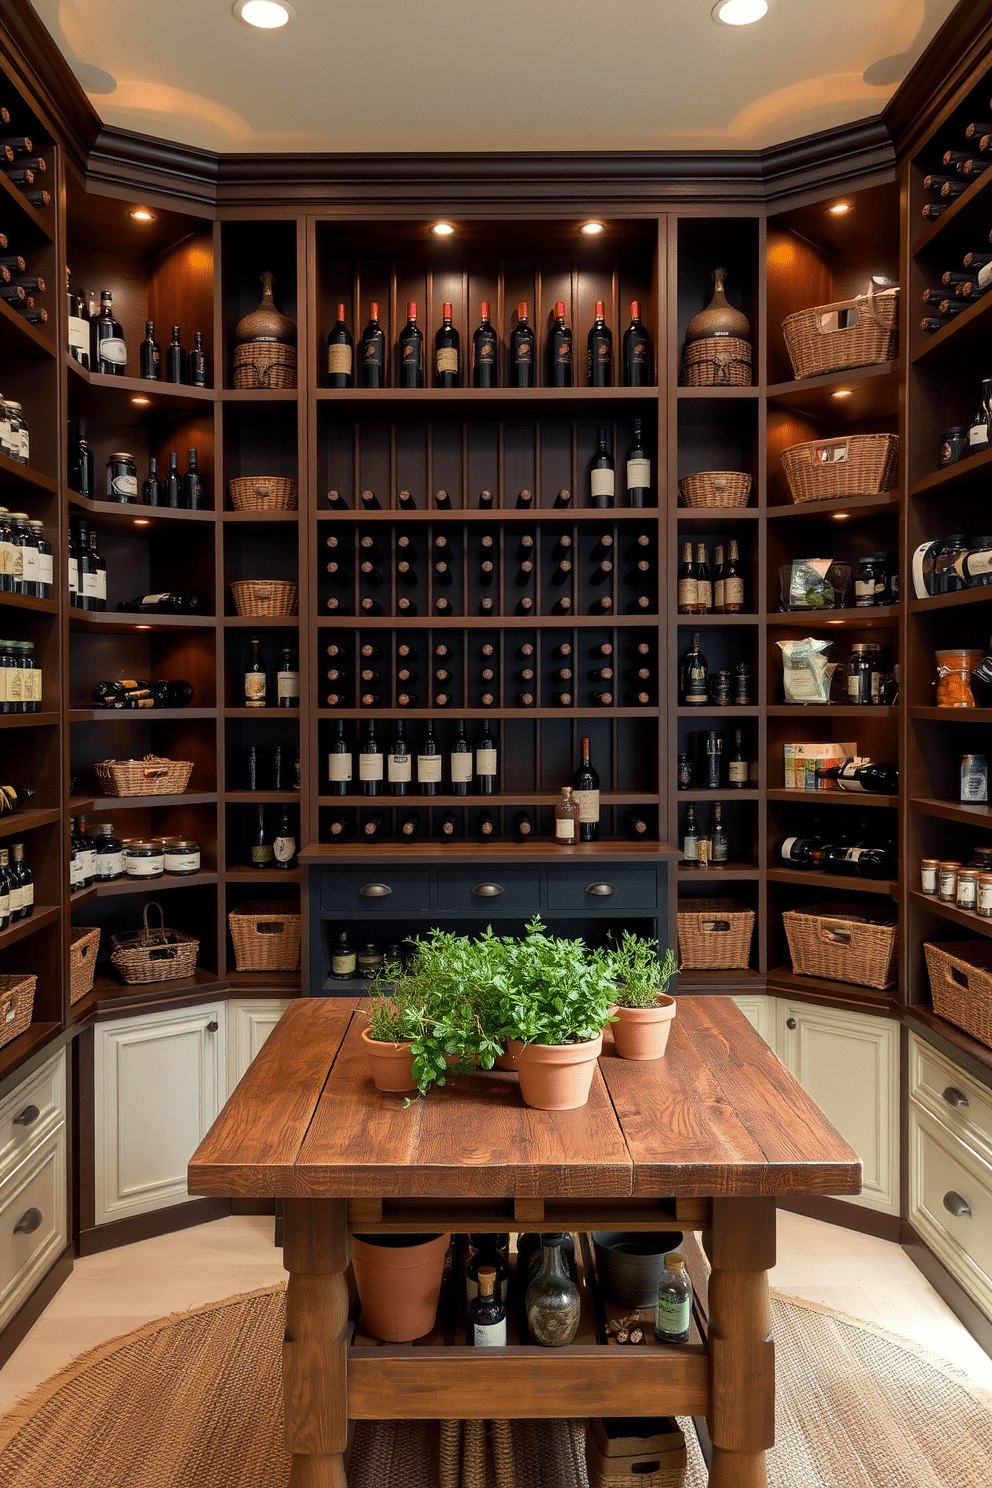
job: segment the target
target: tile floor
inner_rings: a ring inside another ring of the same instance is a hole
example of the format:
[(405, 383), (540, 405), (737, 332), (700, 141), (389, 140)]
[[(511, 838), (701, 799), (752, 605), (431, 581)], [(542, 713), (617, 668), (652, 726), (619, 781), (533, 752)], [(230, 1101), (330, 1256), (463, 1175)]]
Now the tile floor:
[[(81, 1352), (160, 1317), (284, 1280), (280, 1253), (272, 1246), (273, 1221), (263, 1217), (233, 1217), (77, 1261), (72, 1275), (0, 1374), (0, 1415)], [(779, 1261), (770, 1278), (774, 1288), (882, 1325), (952, 1362), (992, 1392), (992, 1360), (973, 1340), (898, 1246), (782, 1211), (779, 1215)]]

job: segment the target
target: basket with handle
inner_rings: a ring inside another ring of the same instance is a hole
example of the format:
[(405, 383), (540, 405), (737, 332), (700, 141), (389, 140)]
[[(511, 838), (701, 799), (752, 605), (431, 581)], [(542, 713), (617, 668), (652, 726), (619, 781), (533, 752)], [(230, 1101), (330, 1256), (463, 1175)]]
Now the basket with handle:
[(899, 439), (895, 434), (849, 435), (848, 436), (807, 442), (783, 449), (781, 462), (793, 502), (797, 504), (856, 495), (877, 495), (894, 488), (897, 482)]
[(283, 343), (271, 341), (251, 341), (235, 346), (233, 368), (233, 386), (239, 390), (278, 389), (295, 389), (297, 385), (297, 347)]
[(681, 502), (688, 508), (714, 508), (747, 507), (752, 485), (752, 476), (746, 473), (734, 471), (699, 471), (681, 478), (678, 483)]
[(677, 919), (679, 957), (681, 965), (687, 968), (725, 969), (745, 968), (749, 965), (750, 949), (756, 913), (741, 901), (723, 898), (685, 898), (678, 901)]
[(7, 1045), (27, 1030), (30, 1025), (37, 982), (37, 975), (22, 973), (0, 975), (0, 1047)]
[(280, 476), (252, 476), (231, 478), (228, 488), (232, 507), (236, 511), (259, 510), (296, 510), (298, 506), (298, 485), (296, 480)]
[(726, 386), (749, 387), (753, 384), (752, 361), (752, 349), (750, 343), (739, 338), (724, 336), (699, 338), (684, 347), (681, 381), (682, 385), (688, 387), (722, 387)]
[(186, 792), (194, 762), (173, 760), (148, 754), (140, 760), (109, 760), (95, 763), (93, 767), (105, 797), (120, 797), (162, 795), (177, 795)]
[(70, 956), (70, 1004), (74, 1005), (92, 989), (94, 983), (101, 932), (99, 928), (73, 927), (71, 935)]
[(940, 1016), (986, 1046), (992, 1048), (992, 946), (985, 942), (964, 942), (924, 943), (934, 1011)]
[(242, 580), (232, 582), (230, 586), (237, 614), (242, 616), (263, 617), (294, 615), (298, 613), (298, 586), (296, 582), (273, 580)]
[(301, 916), (298, 907), (279, 901), (247, 901), (229, 913), (228, 918), (238, 971), (297, 970), (300, 964)]
[[(143, 927), (141, 931), (121, 936), (111, 935), (112, 950), (111, 961), (118, 974), (126, 984), (133, 985), (175, 980), (191, 976), (196, 966), (199, 944), (198, 940), (182, 932), (166, 928), (161, 905), (151, 900), (143, 909)], [(159, 925), (153, 928), (149, 922), (150, 910), (158, 911)]]
[(848, 903), (826, 903), (783, 912), (782, 917), (794, 973), (882, 989), (895, 985), (897, 979), (896, 942), (897, 926), (895, 913), (880, 909), (868, 912), (863, 907)]
[(801, 379), (843, 370), (884, 363), (896, 358), (898, 343), (898, 286), (878, 291), (872, 282), (866, 295), (804, 310), (790, 315), (783, 321), (783, 333), (796, 378)]

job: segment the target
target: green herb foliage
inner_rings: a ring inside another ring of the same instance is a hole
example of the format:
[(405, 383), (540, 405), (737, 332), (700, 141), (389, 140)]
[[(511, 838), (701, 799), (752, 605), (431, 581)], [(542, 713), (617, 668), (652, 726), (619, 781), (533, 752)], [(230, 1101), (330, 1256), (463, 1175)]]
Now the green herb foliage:
[(645, 1008), (653, 1005), (658, 994), (663, 993), (678, 968), (672, 949), (668, 947), (661, 957), (657, 941), (645, 939), (625, 929), (619, 942), (600, 954), (616, 984), (613, 1002), (624, 1008)]

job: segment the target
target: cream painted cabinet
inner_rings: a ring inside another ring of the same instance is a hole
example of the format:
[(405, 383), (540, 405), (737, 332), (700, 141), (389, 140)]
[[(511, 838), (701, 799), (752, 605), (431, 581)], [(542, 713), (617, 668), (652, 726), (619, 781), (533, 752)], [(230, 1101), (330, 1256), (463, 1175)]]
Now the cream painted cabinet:
[(228, 1001), (227, 1074), (227, 1092), (233, 1091), (289, 1005), (289, 999), (247, 999)]
[(776, 1047), (780, 1058), (859, 1155), (863, 1165), (863, 1193), (852, 1201), (886, 1214), (899, 1214), (899, 1024), (889, 1018), (778, 998)]
[(220, 1110), (226, 1095), (225, 1038), (227, 1004), (221, 1002), (99, 1023), (94, 1028), (95, 1161), (95, 1221), (99, 1225), (183, 1202), (187, 1199), (186, 1164)]
[(67, 1245), (66, 1055), (61, 1051), (18, 1085), (0, 1104), (0, 1330), (9, 1322)]
[(758, 1033), (773, 1050), (776, 1048), (776, 999), (772, 996), (761, 994), (737, 994), (732, 999)]

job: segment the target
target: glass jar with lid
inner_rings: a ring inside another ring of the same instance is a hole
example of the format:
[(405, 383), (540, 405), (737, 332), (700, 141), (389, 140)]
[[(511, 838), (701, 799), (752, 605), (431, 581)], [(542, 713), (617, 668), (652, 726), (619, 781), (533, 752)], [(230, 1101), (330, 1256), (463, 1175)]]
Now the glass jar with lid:
[(943, 468), (957, 462), (968, 452), (968, 426), (951, 426), (942, 433), (939, 457), (939, 467)]
[(934, 557), (934, 568), (937, 576), (936, 593), (941, 594), (961, 591), (967, 587), (963, 578), (953, 571), (953, 561), (968, 552), (971, 545), (965, 534), (950, 534), (943, 539)]
[(107, 462), (106, 487), (106, 497), (108, 501), (124, 504), (135, 504), (138, 500), (137, 466), (134, 456), (127, 452), (116, 452), (109, 455)]
[(15, 711), (14, 704), (12, 674), (16, 665), (16, 659), (12, 641), (3, 638), (0, 642), (0, 713), (9, 714)]
[(14, 559), (13, 536), (10, 520), (9, 510), (5, 507), (0, 507), (0, 592), (12, 592)]
[(974, 911), (977, 906), (978, 871), (970, 868), (963, 868), (958, 872), (955, 903), (959, 909)]
[(18, 551), (15, 555), (15, 593), (35, 597), (38, 572), (38, 557), (37, 540), (27, 513), (16, 512), (10, 514), (13, 533), (13, 539)]
[(7, 458), (11, 458), (10, 441), (10, 417), (6, 399), (0, 394), (0, 454)]
[(183, 876), (199, 873), (201, 864), (201, 850), (199, 845), (194, 839), (178, 838), (167, 838), (164, 843), (164, 865), (166, 873)]
[(126, 870), (123, 842), (115, 836), (113, 823), (103, 823), (98, 825), (95, 840), (95, 881), (100, 882), (112, 881), (124, 877)]
[(133, 839), (123, 844), (123, 853), (126, 875), (135, 878), (150, 879), (162, 876), (164, 872), (164, 854), (161, 846), (153, 841), (141, 839)]
[(25, 675), (22, 687), (22, 712), (39, 712), (41, 707), (42, 675), (36, 663), (34, 641), (24, 641), (20, 643), (23, 658), (21, 665)]
[(4, 554), (5, 562), (9, 564), (9, 591), (18, 594), (22, 593), (24, 557), (24, 545), (28, 537), (27, 514), (22, 512), (9, 512), (7, 518), (10, 534), (8, 544)]
[(7, 399), (7, 405), (10, 423), (10, 458), (24, 464), (29, 463), (30, 443), (28, 424), (21, 403)]
[(852, 566), (852, 575), (855, 607), (868, 607), (877, 604), (876, 591), (879, 580), (880, 566), (875, 555), (867, 555)]

